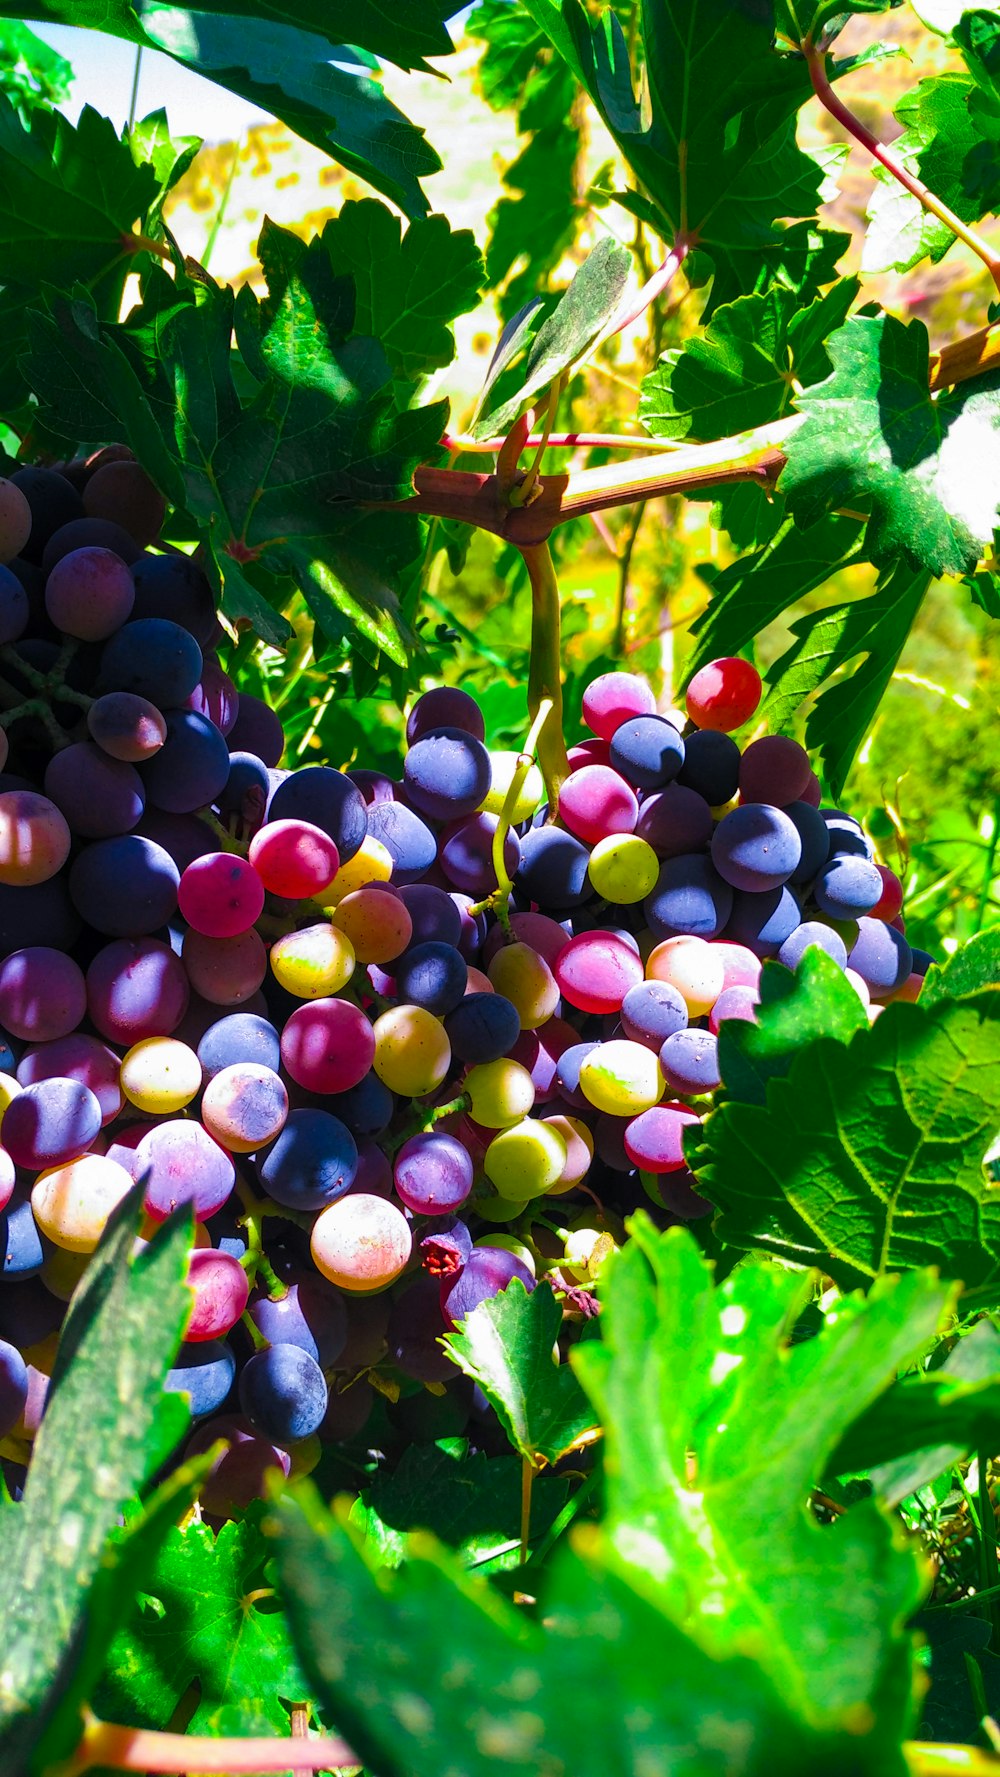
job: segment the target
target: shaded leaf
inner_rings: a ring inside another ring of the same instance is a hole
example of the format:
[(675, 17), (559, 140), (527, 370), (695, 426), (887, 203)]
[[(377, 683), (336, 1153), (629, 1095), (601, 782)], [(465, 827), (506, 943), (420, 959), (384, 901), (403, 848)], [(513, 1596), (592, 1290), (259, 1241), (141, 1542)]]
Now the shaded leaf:
[[(397, 1567), (406, 1557), (409, 1532), (425, 1528), (458, 1553), (465, 1564), (492, 1572), (519, 1564), (522, 1479), (521, 1464), (515, 1456), (488, 1457), (482, 1452), (461, 1456), (434, 1445), (410, 1445), (391, 1474), (382, 1470), (352, 1508), (351, 1521), (364, 1530), (366, 1541), (387, 1566)], [(531, 1538), (536, 1539), (547, 1531), (567, 1499), (568, 1483), (564, 1478), (544, 1473), (535, 1478), (531, 1499)]]
[[(910, 172), (916, 174), (963, 222), (974, 223), (1000, 205), (1000, 103), (979, 88), (972, 76), (952, 72), (924, 80), (898, 103), (894, 112), (904, 131), (892, 146)], [(891, 175), (879, 167), (869, 209), (863, 257), (865, 271), (909, 270), (927, 256), (937, 264), (957, 239), (951, 228), (930, 213)], [(995, 41), (1000, 39), (995, 18), (991, 22)]]
[(775, 962), (765, 962), (760, 979), (760, 1001), (754, 1021), (725, 1020), (719, 1030), (719, 1063), (727, 1100), (766, 1106), (768, 1082), (786, 1077), (803, 1044), (823, 1035), (847, 1043), (856, 1032), (867, 1028), (867, 1017), (862, 1002), (833, 959), (817, 947), (808, 948), (794, 972)]
[(541, 1282), (530, 1293), (516, 1277), (504, 1290), (475, 1309), (443, 1342), (451, 1357), (481, 1387), (496, 1410), (511, 1442), (523, 1457), (538, 1467), (541, 1460), (552, 1462), (581, 1443), (595, 1426), (594, 1414), (569, 1366), (554, 1361), (553, 1350), (562, 1322), (562, 1311), (549, 1284)]
[(882, 566), (900, 557), (933, 573), (961, 574), (973, 569), (1000, 516), (1000, 376), (990, 375), (957, 386), (932, 399), (928, 386), (928, 336), (921, 321), (904, 324), (889, 315), (852, 317), (826, 344), (835, 369), (829, 378), (797, 399), (806, 422), (786, 442), (787, 465), (778, 484), (798, 522), (807, 527), (835, 508), (846, 506), (871, 511), (864, 539), (872, 560)]
[(984, 1157), (1000, 1126), (1000, 996), (989, 993), (927, 1007), (896, 1002), (846, 1045), (820, 1038), (800, 1050), (785, 1078), (769, 1083), (766, 1106), (730, 1102), (714, 1108), (686, 1152), (701, 1191), (720, 1211), (716, 1227), (721, 1238), (737, 1246), (762, 1249), (800, 1265), (816, 1264), (837, 1279), (855, 1283), (920, 1264), (939, 1263), (947, 1275), (973, 1285), (992, 1276), (1000, 1260), (1000, 1193), (984, 1171)]

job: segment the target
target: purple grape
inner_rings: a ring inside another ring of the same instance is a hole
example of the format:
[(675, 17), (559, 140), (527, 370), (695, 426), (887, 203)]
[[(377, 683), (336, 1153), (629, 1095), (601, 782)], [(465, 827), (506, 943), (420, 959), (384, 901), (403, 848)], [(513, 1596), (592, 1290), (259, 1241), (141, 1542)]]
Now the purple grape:
[(717, 1038), (705, 1029), (684, 1029), (675, 1032), (667, 1038), (660, 1050), (660, 1063), (667, 1086), (673, 1091), (686, 1095), (696, 1095), (712, 1091), (722, 1083), (718, 1063)]
[(777, 959), (786, 967), (794, 970), (808, 947), (817, 946), (822, 949), (843, 969), (847, 967), (847, 950), (841, 935), (830, 926), (818, 921), (805, 921), (796, 928), (782, 944)]
[(716, 828), (711, 845), (712, 860), (721, 876), (736, 890), (759, 893), (782, 886), (796, 870), (801, 858), (801, 840), (796, 826), (782, 810), (766, 804), (753, 803), (740, 806), (725, 816)]
[(180, 1203), (191, 1203), (197, 1220), (206, 1221), (230, 1198), (235, 1182), (235, 1170), (231, 1158), (198, 1123), (178, 1118), (168, 1120), (149, 1129), (137, 1146), (132, 1170), (135, 1178), (145, 1178), (145, 1205), (147, 1213), (156, 1221), (164, 1221)]
[(28, 1393), (28, 1379), (27, 1368), (19, 1350), (5, 1340), (0, 1339), (0, 1437), (5, 1437), (18, 1422), (26, 1405)]
[(393, 1363), (406, 1375), (423, 1382), (441, 1382), (454, 1375), (454, 1365), (439, 1342), (448, 1329), (442, 1307), (442, 1290), (450, 1280), (421, 1274), (393, 1302), (387, 1332), (388, 1353)]
[(334, 1365), (344, 1349), (348, 1330), (347, 1311), (342, 1297), (316, 1276), (303, 1275), (288, 1284), (287, 1293), (276, 1301), (263, 1294), (256, 1294), (251, 1300), (249, 1311), (254, 1323), (270, 1344), (293, 1344), (306, 1351), (325, 1369)]
[(254, 1355), (242, 1369), (239, 1380), (239, 1399), (244, 1413), (255, 1430), (280, 1446), (312, 1435), (322, 1422), (328, 1405), (327, 1385), (320, 1366), (310, 1354), (299, 1345), (278, 1343)]
[(643, 982), (630, 989), (623, 1000), (621, 1008), (621, 1028), (623, 1036), (658, 1051), (669, 1035), (686, 1028), (688, 1023), (688, 1008), (680, 992), (669, 984), (653, 980)]
[(404, 782), (408, 799), (420, 814), (435, 820), (452, 821), (475, 812), (488, 793), (493, 779), (490, 758), (484, 745), (470, 734), (458, 728), (442, 727), (411, 747), (404, 762)]
[[(441, 835), (439, 850), (441, 867), (450, 884), (478, 900), (497, 888), (497, 880), (493, 860), (493, 840), (498, 824), (498, 816), (481, 812), (468, 815), (450, 824)], [(508, 874), (512, 877), (518, 866), (520, 849), (516, 835), (508, 831), (504, 844), (504, 859)]]
[(416, 1134), (405, 1143), (396, 1157), (394, 1172), (395, 1188), (403, 1204), (416, 1215), (445, 1215), (459, 1208), (471, 1194), (474, 1173), (472, 1160), (466, 1148), (453, 1136), (436, 1132)]
[(79, 1081), (63, 1077), (54, 1077), (24, 1088), (8, 1105), (0, 1125), (0, 1138), (16, 1166), (37, 1170), (60, 1165), (83, 1154), (90, 1147), (101, 1127), (101, 1106), (95, 1094)]
[(446, 728), (463, 731), (483, 743), (485, 736), (484, 718), (480, 707), (470, 695), (457, 687), (443, 686), (430, 689), (417, 698), (407, 719), (406, 730), (407, 747), (412, 747), (423, 737), (435, 729)]
[(474, 1248), (462, 1271), (453, 1279), (443, 1281), (441, 1287), (441, 1309), (448, 1324), (454, 1326), (483, 1302), (490, 1300), (506, 1288), (514, 1278), (518, 1278), (529, 1292), (534, 1289), (535, 1281), (527, 1267), (515, 1255), (503, 1248), (480, 1246)]

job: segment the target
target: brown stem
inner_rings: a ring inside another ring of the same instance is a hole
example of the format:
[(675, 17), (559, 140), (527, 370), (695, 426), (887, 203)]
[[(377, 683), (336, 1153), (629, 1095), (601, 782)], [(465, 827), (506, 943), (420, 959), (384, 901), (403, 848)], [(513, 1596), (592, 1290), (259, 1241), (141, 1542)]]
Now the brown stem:
[(555, 813), (561, 784), (570, 773), (563, 731), (561, 663), (561, 620), (559, 590), (548, 541), (521, 547), (532, 590), (532, 621), (528, 689), (528, 706), (533, 723), (547, 699), (551, 706), (537, 730), (537, 758), (545, 783), (551, 814)]
[[(250, 1774), (288, 1771), (290, 1742), (274, 1737), (220, 1738), (124, 1727), (89, 1718), (77, 1751), (65, 1767), (66, 1777), (98, 1767), (134, 1772), (162, 1774), (166, 1777), (184, 1777), (188, 1772)], [(327, 1736), (297, 1741), (294, 1756), (301, 1770), (308, 1773), (358, 1764), (355, 1753), (342, 1739)]]
[(1000, 291), (1000, 258), (991, 247), (915, 175), (911, 173), (893, 149), (879, 140), (838, 97), (826, 74), (826, 53), (807, 41), (803, 49), (814, 91), (823, 106), (859, 144), (907, 190), (914, 196), (924, 209), (938, 218), (982, 260)]

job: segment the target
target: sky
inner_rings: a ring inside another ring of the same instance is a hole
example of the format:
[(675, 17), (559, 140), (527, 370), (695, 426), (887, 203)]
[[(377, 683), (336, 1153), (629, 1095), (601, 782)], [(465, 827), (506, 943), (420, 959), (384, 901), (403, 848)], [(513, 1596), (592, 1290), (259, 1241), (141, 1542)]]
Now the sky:
[[(165, 105), (173, 134), (198, 135), (213, 141), (234, 140), (249, 126), (270, 116), (156, 51), (143, 50), (136, 117), (141, 117)], [(136, 59), (136, 47), (115, 37), (94, 31), (32, 23), (34, 32), (68, 59), (76, 74), (69, 100), (62, 108), (73, 121), (87, 103), (111, 118), (120, 129), (127, 121)]]

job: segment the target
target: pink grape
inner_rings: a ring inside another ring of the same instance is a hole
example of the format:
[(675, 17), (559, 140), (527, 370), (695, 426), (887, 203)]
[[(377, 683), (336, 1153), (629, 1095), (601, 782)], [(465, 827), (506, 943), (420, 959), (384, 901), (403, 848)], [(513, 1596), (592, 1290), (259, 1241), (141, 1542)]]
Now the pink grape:
[(624, 1129), (624, 1144), (626, 1152), (634, 1165), (645, 1171), (663, 1173), (681, 1169), (685, 1164), (682, 1143), (685, 1128), (700, 1121), (698, 1115), (687, 1107), (676, 1103), (667, 1103), (652, 1107), (632, 1119)]
[(584, 767), (570, 775), (563, 784), (559, 794), (558, 812), (561, 822), (578, 838), (590, 845), (613, 833), (633, 833), (638, 816), (638, 801), (630, 785), (608, 766), (594, 765)]
[(258, 874), (268, 892), (287, 899), (313, 898), (329, 888), (336, 877), (340, 861), (337, 846), (326, 832), (306, 820), (286, 819), (265, 823), (254, 836), (249, 847), (248, 860)]
[(281, 1039), (282, 1063), (293, 1080), (308, 1091), (327, 1093), (343, 1092), (358, 1084), (370, 1071), (375, 1053), (375, 1040), (370, 1022), (361, 1010), (348, 1001), (329, 997), (309, 1002), (296, 1009), (287, 1020)]
[(635, 716), (656, 713), (656, 700), (647, 682), (636, 675), (621, 672), (609, 672), (593, 680), (583, 693), (582, 708), (584, 720), (596, 736), (605, 741), (610, 741), (616, 729), (625, 721)]
[(186, 1342), (201, 1342), (222, 1337), (234, 1327), (247, 1307), (249, 1292), (247, 1274), (237, 1258), (228, 1253), (208, 1248), (192, 1252), (188, 1261), (187, 1281), (194, 1293), (194, 1305), (184, 1336)]
[(232, 938), (246, 932), (253, 926), (263, 910), (265, 895), (264, 884), (253, 866), (241, 857), (219, 851), (195, 860), (182, 873), (178, 891), (178, 904), (181, 913), (195, 931), (211, 938)]
[(643, 966), (641, 960), (623, 939), (604, 931), (593, 931), (574, 937), (561, 952), (555, 967), (555, 977), (560, 991), (570, 1004), (585, 1012), (596, 1013), (611, 1013), (619, 1011), (626, 994), (643, 981)]
[(233, 1161), (198, 1122), (177, 1118), (157, 1124), (144, 1135), (136, 1148), (132, 1170), (135, 1178), (145, 1177), (145, 1206), (147, 1214), (156, 1222), (164, 1221), (179, 1203), (192, 1203), (197, 1221), (205, 1221), (218, 1211), (231, 1195), (235, 1180)]
[(759, 674), (750, 662), (738, 657), (725, 657), (708, 664), (695, 674), (689, 685), (686, 698), (687, 713), (698, 728), (730, 733), (748, 721), (758, 707), (763, 689)]

